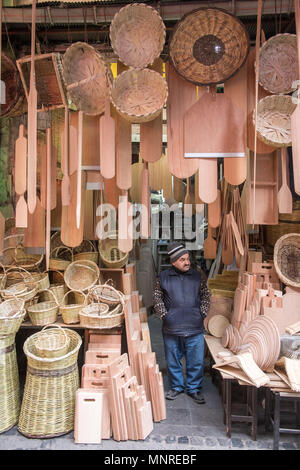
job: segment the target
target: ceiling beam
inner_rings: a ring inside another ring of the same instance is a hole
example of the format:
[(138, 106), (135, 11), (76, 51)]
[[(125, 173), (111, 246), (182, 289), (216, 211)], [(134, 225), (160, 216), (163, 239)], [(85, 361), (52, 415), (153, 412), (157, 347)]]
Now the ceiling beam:
[[(65, 2), (62, 7), (52, 6), (39, 6), (36, 10), (36, 23), (53, 25), (64, 24), (87, 24), (110, 23), (115, 15), (123, 5), (111, 5), (107, 6), (93, 5), (86, 5), (82, 7), (74, 7), (74, 2)], [(220, 1), (210, 2), (192, 2), (194, 1), (168, 3), (159, 5), (159, 12), (164, 21), (171, 21), (178, 20), (184, 15), (199, 7), (218, 7), (233, 13), (238, 17), (255, 16), (257, 12), (257, 1), (238, 0)], [(3, 10), (3, 21), (7, 23), (31, 23), (31, 8), (14, 7), (12, 8), (5, 7)], [(282, 14), (291, 13), (294, 11), (294, 3), (289, 0), (283, 0), (279, 2), (275, 0), (264, 0), (263, 15), (279, 14), (279, 5)], [(31, 4), (30, 0), (22, 0), (27, 5)], [(153, 7), (157, 7), (157, 2), (153, 2)]]

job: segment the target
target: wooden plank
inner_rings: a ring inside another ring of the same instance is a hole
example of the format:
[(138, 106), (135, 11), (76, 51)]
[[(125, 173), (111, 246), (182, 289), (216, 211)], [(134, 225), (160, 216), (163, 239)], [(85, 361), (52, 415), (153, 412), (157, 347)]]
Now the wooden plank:
[(61, 225), (61, 239), (64, 244), (71, 247), (75, 247), (80, 245), (83, 239), (84, 215), (85, 190), (86, 174), (85, 172), (82, 172), (81, 183), (81, 195), (82, 199), (81, 204), (81, 220), (79, 230), (76, 226), (76, 211), (77, 189), (77, 171), (70, 176), (70, 204), (67, 206), (62, 206)]
[(118, 187), (123, 190), (129, 190), (131, 186), (132, 182), (131, 173), (132, 153), (131, 142), (131, 123), (125, 119), (117, 113), (115, 114), (116, 128), (116, 142), (115, 146), (116, 150), (116, 183)]

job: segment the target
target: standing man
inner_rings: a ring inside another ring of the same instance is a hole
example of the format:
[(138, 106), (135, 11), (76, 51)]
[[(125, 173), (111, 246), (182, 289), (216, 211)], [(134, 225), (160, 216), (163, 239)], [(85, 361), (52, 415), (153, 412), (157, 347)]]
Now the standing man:
[[(181, 242), (171, 242), (168, 247), (168, 253), (172, 267), (161, 272), (157, 279), (153, 294), (153, 301), (155, 313), (162, 319), (163, 324), (162, 328), (170, 389), (166, 395), (166, 399), (173, 400), (186, 389), (187, 394), (199, 404), (204, 404), (205, 400), (201, 392), (204, 369), (204, 354), (203, 319), (208, 313), (210, 302), (210, 297), (206, 282), (198, 271), (191, 268), (190, 255)], [(186, 363), (186, 385), (184, 382), (183, 371), (181, 359), (185, 356)]]

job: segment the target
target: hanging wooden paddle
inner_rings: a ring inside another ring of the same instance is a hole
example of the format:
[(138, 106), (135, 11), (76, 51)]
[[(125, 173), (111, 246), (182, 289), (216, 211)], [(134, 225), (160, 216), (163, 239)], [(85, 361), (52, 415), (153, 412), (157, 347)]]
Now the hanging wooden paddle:
[(131, 167), (132, 159), (131, 136), (131, 123), (125, 119), (117, 113), (115, 114), (116, 122), (116, 182), (118, 187), (123, 190), (127, 190), (130, 189), (132, 181), (131, 180)]
[[(75, 247), (80, 245), (83, 239), (83, 218), (84, 210), (85, 194), (86, 176), (86, 172), (82, 171), (81, 179), (79, 179), (76, 172), (70, 176), (70, 204), (67, 206), (62, 206), (61, 229), (61, 239), (64, 244), (71, 247)], [(81, 210), (80, 226), (78, 230), (76, 224), (77, 200), (77, 195), (78, 197), (77, 189), (78, 179), (81, 183), (81, 206), (80, 204)]]
[(211, 227), (214, 228), (218, 227), (220, 225), (221, 215), (221, 194), (220, 190), (217, 190), (217, 196), (216, 200), (212, 203), (208, 205), (208, 222)]
[(212, 233), (211, 228), (208, 224), (207, 229), (207, 237), (204, 241), (204, 246), (203, 244), (204, 250), (204, 258), (207, 259), (215, 259), (217, 254), (217, 245), (216, 240), (212, 237)]
[(19, 127), (19, 135), (16, 141), (15, 148), (15, 190), (19, 197), (16, 206), (16, 227), (27, 227), (28, 220), (27, 219), (27, 206), (26, 202), (24, 198), (24, 194), (26, 190), (27, 174), (27, 140), (24, 134), (24, 126), (22, 123)]
[(52, 148), (51, 133), (51, 128), (47, 128), (46, 135), (47, 140), (46, 167), (46, 172), (47, 176), (46, 185), (47, 190), (46, 193), (46, 199), (47, 203), (46, 208), (46, 270), (49, 270), (50, 249), (51, 231), (51, 152)]
[(33, 0), (32, 5), (32, 19), (31, 42), (31, 58), (30, 81), (30, 86), (28, 100), (28, 144), (27, 169), (28, 167), (27, 176), (27, 193), (28, 209), (31, 214), (34, 212), (36, 204), (36, 184), (37, 162), (37, 95), (35, 79), (35, 66), (34, 62), (35, 50), (35, 32), (36, 10), (36, 0)]
[(282, 180), (282, 184), (278, 192), (278, 205), (279, 213), (292, 213), (293, 209), (293, 200), (291, 192), (289, 187), (287, 183), (287, 149), (284, 147), (280, 149), (281, 157)]
[(65, 108), (65, 112), (64, 127), (62, 135), (61, 156), (61, 167), (63, 175), (61, 186), (61, 195), (62, 205), (65, 206), (69, 205), (70, 201), (70, 192), (69, 169), (69, 113), (67, 105)]
[(131, 251), (133, 247), (133, 243), (132, 222), (131, 224), (132, 218), (132, 206), (128, 199), (128, 191), (123, 191), (120, 200), (118, 211), (118, 248), (123, 252), (127, 253)]
[(100, 154), (100, 137), (99, 120), (99, 116), (95, 116), (91, 115), (83, 114), (82, 131), (82, 165), (85, 170), (99, 170)]
[(79, 113), (77, 112), (71, 112), (69, 116), (69, 172), (69, 176), (73, 175), (73, 173), (77, 171), (78, 165), (78, 119)]
[[(299, 91), (298, 87), (298, 103), (294, 111), (291, 116), (291, 125), (292, 147), (293, 165), (294, 185), (294, 189), (297, 194), (300, 195), (300, 138), (299, 134), (300, 124), (300, 112)], [(296, 32), (297, 42), (298, 56), (299, 76), (300, 78), (300, 4), (299, 0), (295, 0), (295, 14)]]
[(81, 183), (82, 173), (82, 144), (83, 122), (83, 112), (79, 110), (78, 121), (78, 153), (77, 176), (77, 190), (76, 213), (76, 228), (78, 229), (80, 228), (81, 214), (81, 207), (82, 193), (81, 195), (82, 189)]
[(28, 225), (24, 232), (24, 246), (32, 248), (29, 252), (36, 253), (45, 253), (45, 244), (46, 240), (45, 235), (45, 210), (42, 206), (40, 200), (38, 196), (36, 196), (36, 206), (34, 211), (32, 214), (28, 212)]
[(184, 156), (184, 132), (183, 121), (184, 113), (196, 102), (197, 96), (196, 86), (180, 77), (169, 63), (166, 63), (166, 76), (168, 84), (167, 116), (168, 156), (168, 164), (170, 172), (178, 178), (186, 178), (191, 176), (197, 171), (198, 167), (197, 159), (186, 159)]
[(99, 121), (100, 133), (100, 172), (103, 177), (109, 179), (115, 177), (115, 119), (111, 115), (111, 105), (109, 95), (107, 95), (105, 103), (105, 111), (103, 115), (102, 114)]
[(142, 210), (141, 219), (141, 238), (150, 238), (150, 219), (151, 215), (150, 210), (151, 212), (150, 196), (149, 177), (149, 173), (148, 166), (147, 162), (144, 162), (142, 172), (142, 176), (141, 180), (142, 184), (141, 195)]

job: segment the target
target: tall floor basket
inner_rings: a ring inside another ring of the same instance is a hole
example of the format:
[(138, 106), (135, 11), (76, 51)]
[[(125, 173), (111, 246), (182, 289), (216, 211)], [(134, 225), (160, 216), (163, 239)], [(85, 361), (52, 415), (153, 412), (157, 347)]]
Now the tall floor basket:
[(36, 333), (27, 338), (24, 344), (24, 351), (27, 357), (27, 374), (18, 427), (19, 432), (27, 437), (34, 438), (47, 438), (59, 436), (74, 430), (75, 399), (75, 393), (79, 386), (79, 375), (77, 362), (78, 356), (78, 352), (82, 343), (81, 337), (76, 332), (66, 328), (64, 330), (70, 340), (68, 352), (62, 356), (53, 358), (38, 357), (35, 347), (35, 343), (40, 333)]
[(20, 394), (19, 377), (16, 354), (15, 343), (15, 333), (10, 335), (0, 336), (0, 433), (4, 432), (13, 427), (18, 421), (20, 410)]

